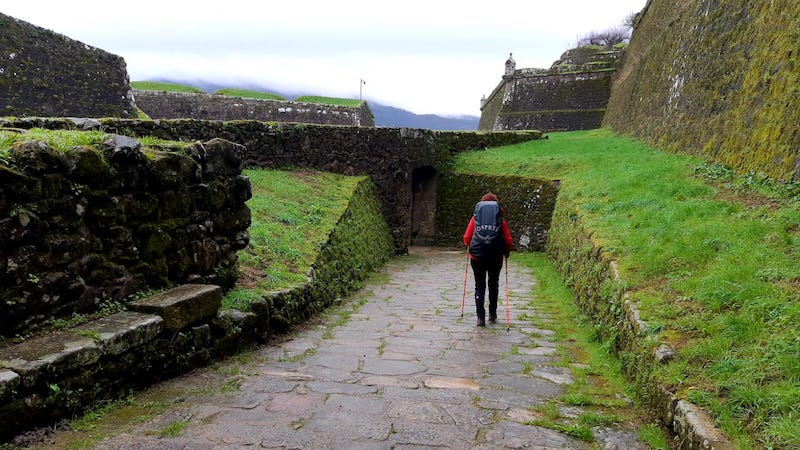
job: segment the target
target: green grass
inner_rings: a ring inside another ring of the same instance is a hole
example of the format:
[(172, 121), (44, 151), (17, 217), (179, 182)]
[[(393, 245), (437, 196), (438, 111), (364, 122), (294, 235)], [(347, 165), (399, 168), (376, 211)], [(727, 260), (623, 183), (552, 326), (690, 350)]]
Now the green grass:
[(235, 89), (230, 88), (226, 89), (219, 89), (212, 94), (217, 95), (230, 96), (244, 98), (264, 99), (273, 100), (286, 100), (285, 98), (277, 94), (270, 93), (250, 90), (240, 89)]
[(708, 166), (696, 158), (655, 151), (631, 139), (615, 136), (605, 129), (587, 132), (555, 133), (549, 139), (481, 152), (461, 153), (454, 164), (458, 172), (500, 173), (562, 180), (558, 206), (573, 211), (593, 234), (593, 240), (618, 260), (621, 276), (643, 316), (662, 341), (670, 343), (679, 353), (676, 360), (657, 369), (652, 377), (706, 408), (738, 447), (747, 448), (762, 446), (781, 448), (800, 446), (800, 312), (800, 212), (791, 185), (778, 185), (765, 189), (745, 177), (726, 182), (708, 174)]
[(179, 435), (189, 424), (189, 420), (178, 421), (172, 422), (164, 426), (157, 434), (161, 437), (175, 437)]
[(131, 89), (157, 91), (171, 92), (186, 93), (205, 93), (205, 92), (197, 88), (190, 86), (163, 82), (143, 81), (134, 81), (130, 83)]
[(223, 307), (248, 311), (251, 302), (260, 298), (268, 292), (300, 285), (306, 281), (306, 274), (313, 264), (322, 245), (327, 241), (328, 235), (347, 207), (347, 203), (360, 178), (317, 172), (296, 172), (254, 169), (243, 171), (251, 180), (254, 195), (248, 203), (252, 214), (252, 223), (250, 229), (250, 245), (244, 250), (239, 252), (240, 278), (236, 287), (223, 297)]
[[(637, 424), (640, 429), (650, 425), (642, 411), (642, 407), (629, 400), (619, 397), (621, 392), (631, 399), (636, 397), (624, 376), (619, 362), (611, 353), (608, 343), (599, 340), (592, 325), (574, 303), (574, 297), (545, 255), (540, 253), (522, 253), (513, 255), (515, 259), (532, 270), (536, 278), (529, 306), (541, 314), (530, 314), (529, 319), (533, 325), (544, 326), (538, 322), (542, 312), (548, 316), (547, 327), (555, 331), (555, 339), (560, 343), (559, 352), (562, 356), (562, 364), (569, 367), (574, 379), (573, 383), (565, 386), (565, 391), (560, 398), (530, 409), (544, 415), (536, 424), (567, 433), (584, 440), (591, 440), (591, 426), (608, 425), (625, 421)], [(584, 411), (575, 422), (561, 417), (558, 408), (559, 404), (566, 406), (580, 406)]]
[[(38, 128), (34, 128), (21, 132), (14, 132), (0, 129), (0, 163), (5, 162), (14, 143), (20, 141), (39, 141), (44, 142), (53, 148), (60, 151), (66, 151), (78, 146), (99, 147), (108, 135), (103, 131), (50, 130)], [(178, 148), (187, 144), (175, 141), (168, 141), (151, 137), (136, 138), (142, 145), (144, 152), (149, 151), (148, 147), (173, 147)]]
[(295, 99), (294, 101), (299, 102), (314, 103), (338, 106), (353, 107), (357, 107), (361, 105), (361, 100), (353, 99), (338, 98), (318, 96), (302, 96)]

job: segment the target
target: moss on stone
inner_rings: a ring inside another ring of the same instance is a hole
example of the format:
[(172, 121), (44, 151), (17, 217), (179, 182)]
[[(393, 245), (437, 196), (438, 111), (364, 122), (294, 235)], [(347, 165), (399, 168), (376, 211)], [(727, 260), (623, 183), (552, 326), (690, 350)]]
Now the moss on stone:
[(800, 54), (797, 44), (800, 39), (800, 4), (792, 0), (778, 0), (771, 2), (692, 0), (678, 3), (667, 0), (652, 0), (639, 20), (627, 52), (626, 61), (614, 89), (605, 123), (618, 132), (634, 135), (661, 149), (692, 154), (730, 166), (741, 172), (763, 173), (776, 180), (788, 181), (800, 179), (800, 156), (797, 145), (800, 138)]

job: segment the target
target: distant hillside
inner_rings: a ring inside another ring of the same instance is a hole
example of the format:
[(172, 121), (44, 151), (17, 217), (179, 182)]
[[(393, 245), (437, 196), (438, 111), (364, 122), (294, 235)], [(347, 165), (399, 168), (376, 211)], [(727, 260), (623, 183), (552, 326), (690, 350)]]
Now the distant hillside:
[(436, 130), (477, 130), (479, 120), (479, 116), (461, 116), (452, 118), (429, 114), (419, 115), (402, 109), (373, 102), (369, 102), (370, 108), (374, 115), (376, 126), (397, 127), (422, 128)]
[[(479, 116), (445, 117), (431, 114), (419, 115), (406, 110), (373, 102), (368, 99), (369, 106), (374, 115), (376, 126), (381, 127), (398, 127), (419, 128), (437, 130), (478, 130)], [(289, 99), (294, 99), (303, 95), (315, 95), (319, 93), (288, 93), (256, 85), (241, 85), (233, 86), (201, 80), (178, 80), (160, 79), (156, 81), (192, 86), (209, 93), (228, 88), (244, 89), (274, 93)]]

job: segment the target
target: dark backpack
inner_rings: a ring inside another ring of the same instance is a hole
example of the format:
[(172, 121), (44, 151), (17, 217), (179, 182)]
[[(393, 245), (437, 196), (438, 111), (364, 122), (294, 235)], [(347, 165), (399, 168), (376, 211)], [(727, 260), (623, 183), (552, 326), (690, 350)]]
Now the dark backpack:
[(497, 201), (481, 201), (476, 204), (474, 212), (475, 226), (471, 241), (469, 247), (469, 251), (471, 255), (479, 259), (485, 258), (490, 259), (499, 257), (505, 253), (506, 247), (502, 231), (503, 214)]

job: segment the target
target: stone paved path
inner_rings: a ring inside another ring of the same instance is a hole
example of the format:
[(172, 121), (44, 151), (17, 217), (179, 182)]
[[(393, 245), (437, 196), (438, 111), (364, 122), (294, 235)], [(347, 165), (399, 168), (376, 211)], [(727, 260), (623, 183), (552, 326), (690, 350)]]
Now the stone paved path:
[[(586, 443), (549, 429), (524, 424), (536, 417), (527, 408), (559, 396), (564, 385), (572, 381), (569, 371), (552, 363), (556, 346), (551, 331), (533, 328), (528, 321), (518, 320), (520, 313), (536, 314), (528, 307), (533, 276), (511, 262), (512, 322), (507, 332), (503, 307), (497, 324), (476, 328), (470, 276), (465, 317), (459, 317), (465, 259), (464, 253), (415, 247), (410, 257), (396, 259), (385, 268), (388, 280), (380, 277), (357, 295), (355, 301), (363, 304), (345, 321), (341, 313), (328, 315), (329, 322), (308, 327), (279, 343), (260, 348), (244, 370), (231, 361), (168, 382), (159, 388), (169, 390), (169, 386), (195, 386), (195, 394), (182, 399), (166, 412), (122, 434), (105, 439), (98, 448), (109, 449), (169, 448), (174, 449), (270, 448), (283, 449), (403, 449), (441, 448), (464, 449), (519, 448), (541, 449), (642, 448), (628, 431), (597, 430), (597, 443)], [(175, 422), (189, 423), (177, 437), (160, 437), (157, 431)], [(232, 389), (201, 389), (205, 386), (219, 385), (223, 373)]]

